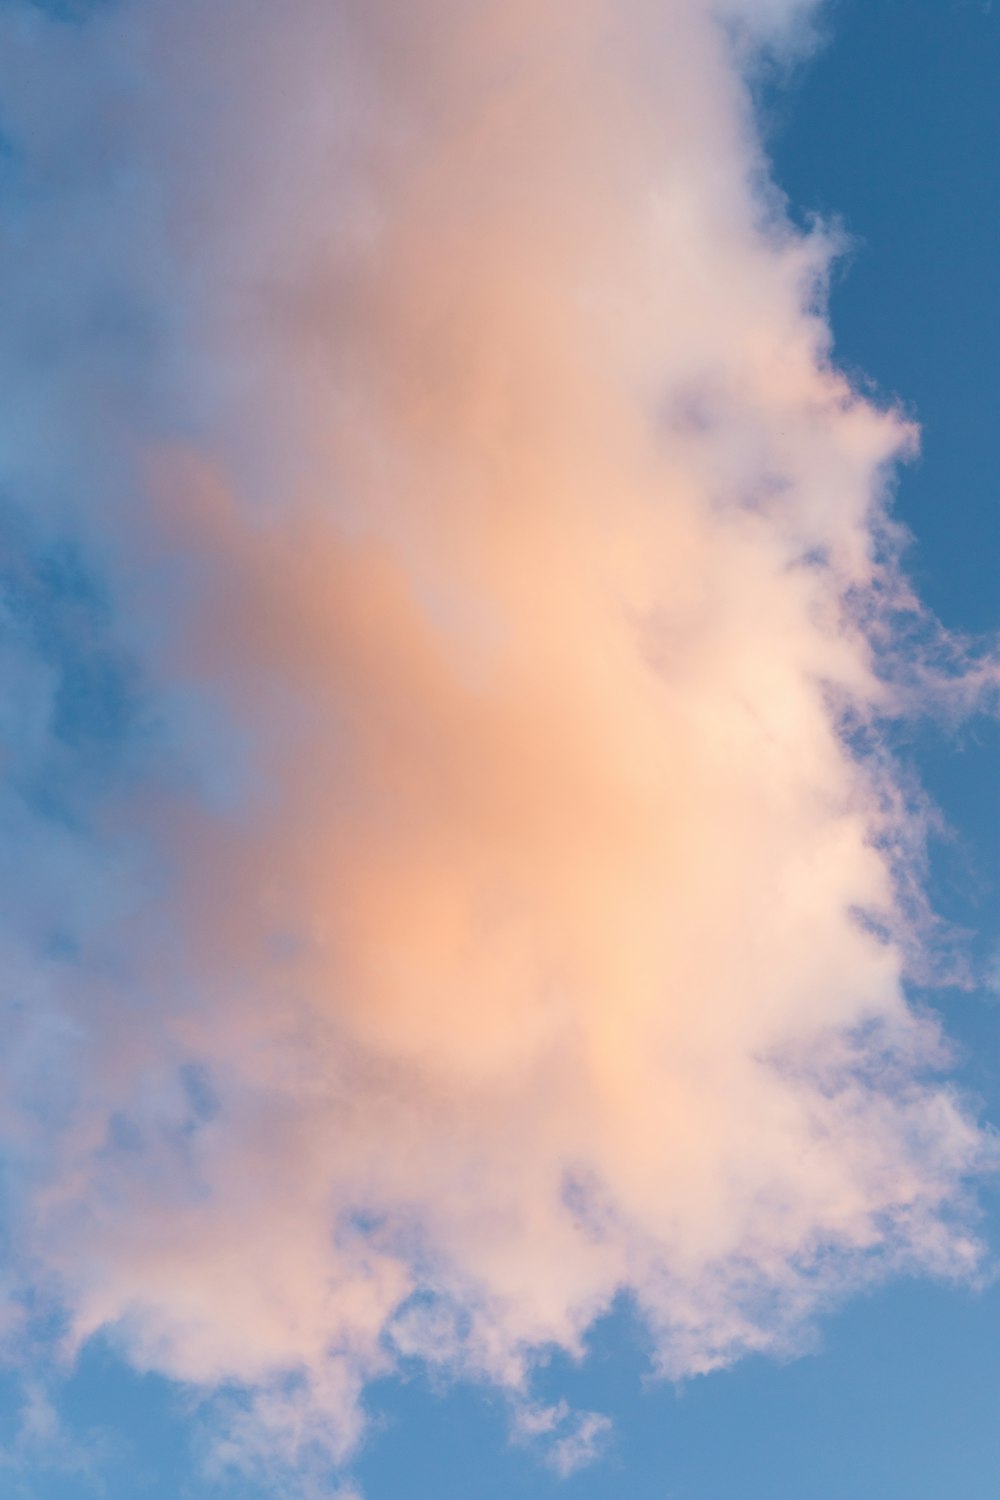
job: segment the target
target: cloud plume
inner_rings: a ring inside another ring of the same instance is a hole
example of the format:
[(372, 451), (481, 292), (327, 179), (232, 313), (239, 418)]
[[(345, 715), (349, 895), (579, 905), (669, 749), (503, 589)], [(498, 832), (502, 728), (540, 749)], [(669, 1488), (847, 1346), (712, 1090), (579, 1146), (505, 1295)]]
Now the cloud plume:
[[(918, 897), (925, 813), (879, 727), (912, 702), (913, 669), (896, 624), (907, 601), (886, 509), (893, 466), (916, 442), (908, 421), (860, 396), (833, 364), (823, 297), (833, 238), (794, 230), (768, 177), (741, 69), (763, 48), (801, 43), (808, 8), (781, 0), (479, 0), (121, 0), (68, 22), (17, 3), (0, 8), (0, 107), (8, 164), (3, 206), (5, 591), (11, 683), (4, 798), (13, 855), (6, 931), (10, 1285), (42, 1287), (63, 1308), (69, 1345), (109, 1329), (133, 1362), (209, 1390), (240, 1387), (218, 1463), (341, 1463), (359, 1438), (364, 1385), (409, 1358), (498, 1383), (527, 1400), (532, 1360), (553, 1344), (575, 1351), (595, 1318), (628, 1292), (649, 1322), (661, 1371), (680, 1377), (792, 1341), (817, 1310), (873, 1277), (904, 1268), (967, 1275), (977, 1261), (964, 1185), (983, 1157), (983, 1136), (939, 1073), (947, 1057), (933, 1020), (907, 1003), (906, 966), (930, 923)], [(602, 1420), (583, 1415), (552, 1460), (569, 1470), (598, 1444)]]

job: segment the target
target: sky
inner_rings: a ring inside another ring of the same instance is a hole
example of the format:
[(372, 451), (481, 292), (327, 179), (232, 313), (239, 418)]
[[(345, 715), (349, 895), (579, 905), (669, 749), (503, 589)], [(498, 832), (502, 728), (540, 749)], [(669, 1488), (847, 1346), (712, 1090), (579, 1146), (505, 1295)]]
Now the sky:
[(634, 1497), (638, 1500), (986, 1497), (998, 1472), (1000, 1003), (996, 394), (1000, 14), (982, 0), (480, 0), (96, 0), (62, 5), (0, 0), (0, 896), (3, 1046), (0, 1050), (0, 1493), (21, 1499)]

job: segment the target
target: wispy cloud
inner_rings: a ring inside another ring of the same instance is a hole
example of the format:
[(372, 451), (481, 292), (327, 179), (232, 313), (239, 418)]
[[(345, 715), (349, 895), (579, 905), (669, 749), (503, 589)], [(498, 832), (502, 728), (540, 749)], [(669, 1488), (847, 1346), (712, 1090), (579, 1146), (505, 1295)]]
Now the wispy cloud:
[(548, 1464), (562, 1479), (593, 1462), (603, 1448), (611, 1430), (611, 1420), (599, 1413), (573, 1411), (563, 1399), (554, 1406), (527, 1404), (516, 1408), (513, 1433), (525, 1442), (544, 1442)]

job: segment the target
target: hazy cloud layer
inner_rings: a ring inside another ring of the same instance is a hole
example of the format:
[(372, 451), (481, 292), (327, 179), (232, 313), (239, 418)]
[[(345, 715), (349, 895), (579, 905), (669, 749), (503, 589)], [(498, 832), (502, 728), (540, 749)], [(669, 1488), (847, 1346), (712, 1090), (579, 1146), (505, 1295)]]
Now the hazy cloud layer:
[(551, 1439), (553, 1465), (567, 1473), (600, 1446), (603, 1419), (527, 1402), (531, 1358), (553, 1342), (571, 1349), (622, 1290), (642, 1307), (664, 1372), (681, 1376), (793, 1340), (819, 1306), (888, 1270), (970, 1274), (977, 1260), (962, 1186), (983, 1158), (983, 1136), (934, 1071), (946, 1062), (934, 1023), (906, 1005), (903, 970), (931, 933), (919, 895), (925, 812), (879, 728), (921, 694), (962, 695), (913, 656), (914, 616), (883, 507), (894, 461), (916, 441), (902, 417), (862, 399), (832, 365), (822, 297), (831, 241), (794, 232), (768, 179), (739, 70), (757, 46), (801, 42), (807, 7), (693, 0), (149, 0), (98, 7), (74, 24), (19, 4), (0, 7), (0, 126), (4, 135), (2, 419), (6, 1072), (12, 1339), (29, 1284), (64, 1308), (68, 1345), (108, 1328), (134, 1363), (208, 1388), (238, 1385), (213, 1462), (322, 1468), (350, 1454), (366, 1381), (410, 1357), (499, 1382), (524, 1399), (516, 1431)]

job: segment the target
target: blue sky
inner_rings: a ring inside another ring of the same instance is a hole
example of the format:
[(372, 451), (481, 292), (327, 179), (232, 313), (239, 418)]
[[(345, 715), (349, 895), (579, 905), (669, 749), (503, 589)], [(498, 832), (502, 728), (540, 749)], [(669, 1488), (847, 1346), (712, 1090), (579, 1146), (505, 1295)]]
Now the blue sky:
[[(985, 1256), (978, 1276), (950, 1281), (915, 1274), (912, 1263), (872, 1287), (861, 1276), (821, 1296), (788, 1349), (745, 1353), (722, 1371), (654, 1379), (656, 1336), (627, 1293), (587, 1328), (581, 1359), (542, 1338), (530, 1358), (532, 1402), (610, 1418), (594, 1459), (564, 1477), (554, 1471), (552, 1444), (512, 1437), (522, 1394), (455, 1358), (436, 1370), (405, 1356), (364, 1383), (365, 1437), (343, 1471), (368, 1500), (505, 1500), (514, 1495), (679, 1500), (895, 1500), (975, 1500), (992, 1494), (1000, 1460), (1000, 1286), (990, 1285), (1000, 1236), (1000, 1200), (988, 1176), (975, 1185)], [(757, 86), (766, 148), (795, 224), (836, 219), (849, 243), (834, 266), (830, 308), (835, 360), (872, 399), (897, 401), (921, 426), (921, 455), (900, 468), (894, 509), (913, 535), (904, 563), (922, 598), (951, 630), (988, 641), (1000, 632), (998, 466), (1000, 301), (995, 268), (1000, 205), (1000, 13), (978, 0), (838, 0), (823, 11), (819, 48)], [(178, 859), (154, 814), (123, 836), (107, 791), (166, 786), (165, 805), (197, 784), (198, 807), (210, 804), (234, 734), (217, 685), (199, 676), (163, 694), (156, 616), (119, 581), (122, 510), (103, 513), (97, 489), (141, 472), (125, 443), (103, 455), (103, 410), (94, 418), (94, 467), (76, 429), (47, 438), (93, 499), (78, 507), (51, 497), (53, 467), (38, 462), (33, 429), (10, 473), (29, 476), (20, 495), (6, 495), (1, 568), (5, 605), (4, 814), (9, 843), (2, 878), (14, 931), (71, 987), (85, 974), (87, 1004), (101, 1009), (101, 985), (135, 987), (140, 958), (94, 940), (142, 907), (134, 890), (171, 891)], [(209, 1454), (222, 1407), (250, 1402), (232, 1378), (184, 1378), (186, 1353), (168, 1356), (113, 1317), (65, 1364), (52, 1352), (74, 1315), (73, 1218), (30, 1293), (15, 1253), (7, 1279), (22, 1317), (0, 1383), (0, 1492), (28, 1500), (269, 1495), (259, 1473), (213, 1471)], [(935, 909), (958, 927), (975, 979), (934, 989), (908, 981), (912, 1003), (937, 1009), (956, 1050), (946, 1076), (987, 1122), (1000, 1120), (1000, 987), (987, 982), (1000, 957), (1000, 725), (986, 713), (944, 722), (894, 724), (889, 741), (917, 769), (948, 825), (931, 834), (927, 882)], [(191, 343), (165, 359), (142, 317), (80, 336), (83, 350), (118, 348), (144, 434), (216, 422), (227, 439), (244, 393), (237, 377), (202, 381), (198, 276), (179, 321)], [(81, 210), (82, 260), (122, 303), (148, 290), (114, 237), (124, 196), (146, 201), (126, 156), (108, 196), (108, 241)], [(18, 1107), (44, 1137), (80, 1078), (58, 1061), (32, 1063), (17, 1074)], [(3, 313), (30, 386), (75, 377), (25, 335), (21, 307)], [(35, 1159), (13, 1124), (6, 1229), (16, 1239)], [(15, 145), (0, 207), (13, 242), (45, 193), (19, 181)], [(322, 1456), (318, 1470), (284, 1471), (276, 1493), (337, 1493), (337, 1464)], [(214, 1112), (169, 1098), (163, 1112), (181, 1153)], [(89, 22), (72, 19), (61, 34), (59, 68), (70, 69)], [(32, 1004), (30, 972), (20, 958), (11, 976), (12, 1009)], [(175, 938), (176, 908), (153, 896), (151, 926)], [(242, 1102), (215, 1050), (223, 1115)], [(160, 1160), (147, 1181), (172, 1205), (175, 1179)], [(205, 530), (206, 577), (225, 579), (214, 536)], [(158, 970), (128, 1021), (161, 1005)], [(176, 959), (184, 983), (198, 970), (195, 938)], [(193, 591), (204, 585), (197, 545), (189, 542)], [(184, 572), (167, 542), (160, 579)], [(199, 772), (189, 772), (177, 745), (204, 755)], [(225, 817), (243, 816), (241, 777)], [(66, 193), (61, 157), (47, 191)], [(261, 613), (281, 609), (281, 595), (262, 594)], [(69, 1001), (70, 1028), (89, 1024)], [(140, 47), (123, 71), (149, 64)], [(121, 81), (101, 75), (106, 100)], [(49, 276), (66, 269), (54, 251)]]

